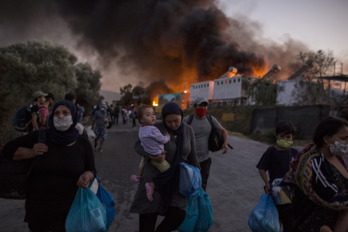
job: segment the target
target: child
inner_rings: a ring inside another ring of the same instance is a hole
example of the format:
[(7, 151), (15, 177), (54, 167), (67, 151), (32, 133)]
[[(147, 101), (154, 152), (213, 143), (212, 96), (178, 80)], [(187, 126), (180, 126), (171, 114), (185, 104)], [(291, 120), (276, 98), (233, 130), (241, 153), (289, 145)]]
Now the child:
[[(156, 121), (156, 116), (154, 111), (152, 107), (148, 105), (141, 105), (137, 111), (138, 119), (142, 125), (139, 130), (139, 137), (142, 145), (145, 151), (153, 156), (158, 156), (164, 152), (164, 145), (162, 145), (166, 143), (171, 139), (167, 132), (164, 136), (154, 125)], [(150, 163), (158, 169), (161, 173), (164, 172), (170, 168), (170, 164), (165, 160), (160, 163), (151, 160)], [(140, 162), (137, 174), (131, 176), (131, 179), (135, 181), (139, 181), (141, 177), (144, 165), (145, 165), (146, 159), (143, 157)], [(153, 200), (154, 184), (153, 182), (149, 183), (146, 183), (145, 186), (148, 200), (151, 201)]]
[[(258, 168), (261, 177), (265, 183), (265, 192), (271, 193), (271, 189), (270, 185), (275, 179), (279, 178), (283, 178), (289, 169), (289, 164), (291, 160), (298, 152), (296, 149), (290, 147), (293, 143), (295, 131), (294, 125), (289, 122), (283, 121), (279, 121), (276, 126), (276, 137), (277, 141), (275, 146), (270, 146), (262, 156), (259, 162), (256, 167)], [(291, 212), (289, 212), (290, 208), (290, 204), (286, 204), (282, 205), (277, 205), (280, 220), (283, 225), (284, 232), (288, 231), (292, 231), (293, 218)], [(269, 180), (268, 178), (266, 172), (268, 172)]]

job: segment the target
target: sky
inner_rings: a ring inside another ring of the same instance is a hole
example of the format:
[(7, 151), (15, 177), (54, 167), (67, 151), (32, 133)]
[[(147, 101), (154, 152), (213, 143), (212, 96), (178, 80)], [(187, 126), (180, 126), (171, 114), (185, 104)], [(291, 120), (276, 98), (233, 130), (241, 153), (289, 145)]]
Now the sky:
[[(178, 0), (156, 1), (113, 1), (109, 0), (99, 1), (71, 1), (38, 0), (28, 1), (15, 0), (11, 1), (0, 0), (0, 47), (30, 40), (42, 41), (47, 40), (65, 46), (78, 57), (78, 62), (87, 62), (102, 73), (102, 89), (119, 92), (119, 88), (131, 83), (134, 87), (141, 81), (154, 87), (164, 86), (168, 89), (180, 83), (178, 89), (182, 89), (190, 84), (223, 74), (228, 66), (237, 63), (241, 71), (252, 73), (255, 67), (265, 71), (276, 62), (281, 66), (284, 77), (288, 77), (291, 72), (288, 65), (300, 51), (309, 50), (315, 52), (321, 49), (325, 52), (332, 51), (336, 60), (343, 63), (343, 73), (348, 75), (348, 30), (344, 25), (348, 20), (348, 0), (200, 0), (188, 1)], [(195, 11), (190, 4), (195, 4), (207, 10), (211, 4), (217, 4), (218, 10)], [(185, 34), (189, 30), (189, 35)]]
[(348, 21), (348, 0), (293, 0), (289, 1), (285, 0), (220, 0), (221, 9), (230, 17), (238, 17), (238, 15), (243, 15), (260, 24), (263, 32), (261, 36), (279, 43), (281, 43), (289, 37), (295, 40), (301, 41), (314, 51), (321, 50), (328, 51), (332, 51), (336, 59), (344, 62), (345, 74), (348, 74), (348, 29), (346, 25)]

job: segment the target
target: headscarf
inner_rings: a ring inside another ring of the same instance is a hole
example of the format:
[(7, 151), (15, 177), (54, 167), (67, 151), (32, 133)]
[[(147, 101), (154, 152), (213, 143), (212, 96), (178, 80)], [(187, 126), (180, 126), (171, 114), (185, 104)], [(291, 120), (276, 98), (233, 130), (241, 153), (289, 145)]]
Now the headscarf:
[[(78, 115), (76, 106), (71, 101), (65, 100), (59, 100), (54, 106), (52, 112), (49, 117), (48, 122), (48, 128), (49, 126), (48, 132), (51, 140), (55, 143), (62, 145), (67, 145), (77, 140), (79, 133), (77, 129), (75, 127), (78, 119)], [(53, 120), (55, 111), (60, 105), (64, 105), (65, 106), (70, 110), (73, 122), (73, 123), (68, 130), (64, 131), (58, 131), (54, 126)]]
[(179, 105), (177, 103), (173, 102), (168, 102), (170, 103), (165, 104), (162, 109), (162, 115), (163, 121), (167, 115), (171, 114), (180, 115), (182, 118), (183, 116), (183, 112)]
[(173, 162), (168, 170), (158, 175), (153, 179), (154, 183), (160, 194), (162, 199), (165, 203), (169, 203), (171, 199), (172, 194), (175, 189), (179, 176), (179, 163), (181, 159), (183, 147), (183, 126), (182, 122), (178, 129), (175, 131), (173, 131), (165, 125), (165, 116), (172, 114), (179, 115), (183, 118), (183, 112), (178, 104), (174, 102), (168, 102), (162, 109), (162, 116), (164, 125), (168, 130), (173, 132), (176, 137), (176, 149), (174, 162)]

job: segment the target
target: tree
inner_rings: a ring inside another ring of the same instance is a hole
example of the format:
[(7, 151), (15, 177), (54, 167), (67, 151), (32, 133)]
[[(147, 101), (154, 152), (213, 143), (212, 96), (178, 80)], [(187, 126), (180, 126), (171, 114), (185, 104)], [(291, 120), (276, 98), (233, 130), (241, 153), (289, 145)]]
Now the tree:
[(74, 92), (76, 93), (77, 103), (78, 103), (83, 106), (87, 109), (91, 109), (93, 105), (97, 103), (102, 102), (98, 93), (101, 87), (100, 79), (103, 78), (101, 74), (98, 70), (94, 71), (91, 66), (87, 63), (80, 63), (75, 66), (75, 71), (77, 79), (77, 87)]
[(55, 99), (63, 99), (65, 94), (70, 91), (76, 92), (79, 100), (85, 100), (90, 104), (97, 100), (93, 96), (99, 97), (100, 81), (101, 75), (99, 71), (93, 71), (89, 65), (85, 64), (76, 64), (77, 60), (76, 56), (62, 46), (53, 44), (49, 42), (28, 42), (26, 43), (20, 43), (5, 47), (0, 48), (0, 100), (2, 103), (0, 106), (0, 129), (0, 146), (16, 135), (12, 126), (13, 116), (18, 109), (33, 102), (32, 94), (37, 90), (41, 90), (45, 92), (51, 92), (55, 97)]
[(309, 105), (322, 104), (326, 103), (328, 99), (327, 100), (328, 95), (326, 89), (325, 91), (324, 86), (321, 81), (319, 82), (307, 81), (303, 79), (301, 79), (296, 82), (295, 87), (295, 91), (294, 89), (293, 94), (295, 97), (295, 105)]
[(334, 64), (336, 61), (331, 50), (326, 53), (322, 50), (318, 50), (316, 53), (312, 52), (300, 52), (297, 58), (297, 61), (294, 66), (297, 69), (305, 64), (310, 59), (313, 63), (313, 67), (309, 69), (301, 75), (307, 78), (305, 79), (311, 80), (317, 77), (328, 75), (328, 73), (332, 72), (334, 68)]
[(120, 92), (121, 96), (120, 103), (122, 105), (129, 105), (131, 104), (133, 100), (132, 89), (132, 85), (130, 84), (126, 85), (125, 86), (120, 88)]
[[(258, 79), (253, 83), (251, 88), (248, 89), (248, 97), (250, 97), (255, 101), (255, 105), (262, 106), (273, 106), (276, 104), (277, 92), (277, 85), (271, 82), (273, 81), (269, 80)], [(243, 84), (244, 86), (248, 86), (250, 84), (248, 83)]]
[(134, 99), (137, 99), (137, 103), (140, 104), (144, 101), (143, 100), (145, 92), (145, 88), (142, 86), (144, 85), (143, 82), (140, 82), (139, 85), (135, 86), (132, 91), (132, 95)]
[(326, 53), (319, 49), (316, 53), (312, 52), (300, 52), (297, 58), (297, 62), (292, 66), (298, 69), (304, 65), (310, 60), (313, 62), (313, 67), (308, 69), (300, 75), (302, 76), (295, 85), (295, 89), (293, 93), (296, 102), (301, 105), (310, 104), (318, 104), (329, 103), (331, 102), (330, 98), (331, 92), (330, 88), (324, 88), (329, 85), (319, 78), (330, 74), (334, 69), (335, 58), (333, 57), (333, 53), (330, 51)]

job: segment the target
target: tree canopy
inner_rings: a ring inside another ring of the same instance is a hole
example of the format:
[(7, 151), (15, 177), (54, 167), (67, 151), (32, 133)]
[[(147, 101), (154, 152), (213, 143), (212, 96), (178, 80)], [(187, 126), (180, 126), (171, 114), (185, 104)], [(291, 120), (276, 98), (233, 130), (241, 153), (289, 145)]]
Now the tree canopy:
[(299, 79), (295, 86), (295, 90), (293, 94), (295, 98), (298, 105), (315, 104), (328, 104), (332, 103), (332, 99), (330, 98), (331, 92), (330, 88), (326, 88), (328, 84), (318, 77), (322, 77), (328, 75), (334, 71), (334, 65), (336, 61), (331, 51), (327, 52), (322, 51), (321, 49), (316, 52), (300, 52), (297, 58), (297, 62), (294, 64), (294, 68), (298, 68), (306, 64), (309, 60), (312, 61), (313, 67), (309, 68), (300, 75), (303, 77)]
[[(91, 108), (93, 105), (98, 103), (99, 97), (99, 92), (101, 85), (100, 80), (102, 76), (100, 72), (92, 69), (90, 65), (86, 63), (82, 64), (80, 63), (76, 64), (77, 60), (76, 56), (67, 50), (65, 47), (47, 42), (26, 42), (0, 48), (0, 100), (2, 103), (0, 106), (0, 125), (1, 130), (0, 134), (13, 131), (12, 124), (12, 119), (16, 110), (33, 102), (32, 94), (38, 90), (52, 93), (56, 100), (63, 99), (66, 92), (74, 92), (77, 97), (77, 102), (87, 108)], [(5, 142), (0, 140), (0, 146)], [(5, 137), (1, 135), (1, 140)]]

